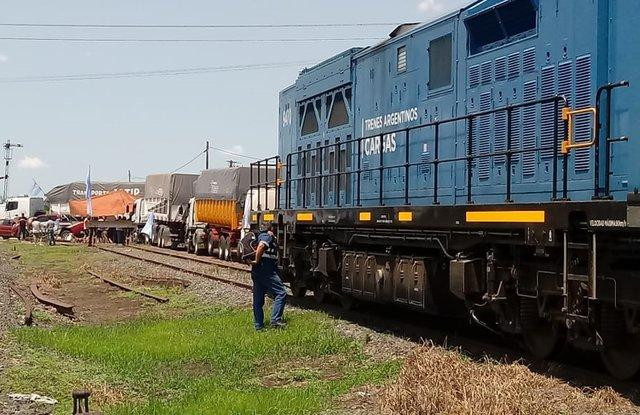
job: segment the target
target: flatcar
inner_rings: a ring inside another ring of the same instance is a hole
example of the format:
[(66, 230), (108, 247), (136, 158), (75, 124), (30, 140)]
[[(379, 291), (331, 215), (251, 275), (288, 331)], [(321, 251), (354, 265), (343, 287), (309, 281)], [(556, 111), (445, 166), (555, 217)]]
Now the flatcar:
[(633, 114), (640, 115), (639, 74), (640, 15), (633, 0), (558, 1), (554, 0), (483, 0), (429, 23), (401, 25), (385, 40), (371, 47), (350, 49), (301, 72), (295, 83), (280, 93), (278, 155), (253, 164), (252, 193), (277, 193), (276, 203), (261, 203), (251, 216), (254, 227), (272, 223), (278, 230), (283, 275), (298, 296), (309, 290), (320, 300), (330, 293), (349, 306), (354, 300), (395, 304), (417, 312), (465, 316), (495, 333), (519, 336), (533, 355), (546, 359), (566, 345), (599, 352), (607, 369), (618, 378), (630, 378), (640, 370), (640, 170), (633, 160), (640, 159), (639, 125)]

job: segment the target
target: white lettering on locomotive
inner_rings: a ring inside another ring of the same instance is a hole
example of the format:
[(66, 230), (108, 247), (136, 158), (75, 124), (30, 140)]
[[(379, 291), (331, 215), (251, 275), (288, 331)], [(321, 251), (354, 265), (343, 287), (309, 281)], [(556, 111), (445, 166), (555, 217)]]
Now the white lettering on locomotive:
[[(368, 119), (363, 119), (363, 129), (365, 134), (372, 131), (378, 130), (383, 128), (396, 126), (418, 120), (418, 107), (412, 108)], [(392, 133), (368, 138), (363, 141), (363, 156), (379, 155), (381, 151), (384, 153), (390, 153), (395, 152), (397, 148), (396, 139), (396, 133)]]
[(381, 150), (384, 153), (388, 153), (395, 152), (397, 147), (396, 140), (396, 133), (392, 133), (390, 134), (386, 134), (382, 136), (378, 136), (365, 139), (362, 143), (364, 156), (379, 155)]

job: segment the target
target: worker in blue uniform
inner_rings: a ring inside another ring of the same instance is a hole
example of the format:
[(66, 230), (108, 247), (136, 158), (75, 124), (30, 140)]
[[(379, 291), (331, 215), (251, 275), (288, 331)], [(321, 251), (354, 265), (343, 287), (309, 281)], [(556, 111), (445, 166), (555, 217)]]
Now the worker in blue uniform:
[(258, 244), (255, 259), (252, 263), (252, 268), (251, 272), (253, 283), (253, 301), (254, 323), (256, 330), (262, 330), (264, 327), (264, 315), (263, 308), (265, 300), (265, 296), (268, 292), (274, 299), (270, 323), (273, 328), (284, 328), (283, 315), (286, 297), (286, 293), (284, 285), (279, 275), (277, 262), (278, 248), (277, 242), (272, 227), (270, 227), (264, 232), (260, 233), (257, 239)]

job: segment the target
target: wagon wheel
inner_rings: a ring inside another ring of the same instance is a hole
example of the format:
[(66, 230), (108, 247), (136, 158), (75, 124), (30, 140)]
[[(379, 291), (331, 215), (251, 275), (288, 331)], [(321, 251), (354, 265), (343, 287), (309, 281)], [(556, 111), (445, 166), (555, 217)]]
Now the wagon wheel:
[(215, 243), (211, 235), (210, 235), (208, 239), (207, 246), (207, 252), (209, 256), (214, 256), (215, 252)]
[(195, 252), (195, 248), (192, 239), (192, 237), (188, 237), (187, 240), (187, 252), (189, 253), (193, 253)]
[(224, 260), (226, 259), (227, 243), (226, 239), (222, 234), (219, 238), (218, 243), (218, 255), (219, 259)]
[(537, 300), (533, 299), (522, 299), (520, 305), (520, 318), (523, 331), (522, 335), (525, 347), (536, 359), (547, 359), (553, 356), (560, 350), (564, 343), (564, 332), (559, 325), (539, 317), (538, 312)]

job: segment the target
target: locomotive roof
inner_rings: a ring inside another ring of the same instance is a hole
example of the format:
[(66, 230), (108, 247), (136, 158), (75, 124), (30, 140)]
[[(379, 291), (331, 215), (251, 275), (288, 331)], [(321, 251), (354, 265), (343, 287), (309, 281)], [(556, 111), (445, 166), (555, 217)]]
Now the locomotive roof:
[(379, 43), (363, 49), (353, 57), (357, 59), (377, 50), (382, 47), (410, 36), (419, 31), (425, 28), (437, 25), (452, 18), (461, 15), (464, 11), (469, 15), (477, 14), (497, 5), (506, 2), (510, 0), (476, 0), (456, 11), (451, 12), (433, 20), (421, 23), (408, 23), (402, 24), (392, 31), (389, 38), (385, 39)]

